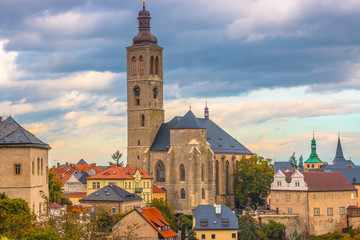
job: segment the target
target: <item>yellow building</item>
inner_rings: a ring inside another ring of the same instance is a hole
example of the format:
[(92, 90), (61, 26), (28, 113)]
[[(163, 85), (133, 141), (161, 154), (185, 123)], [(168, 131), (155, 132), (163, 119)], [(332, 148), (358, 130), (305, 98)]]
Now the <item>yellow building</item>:
[(42, 212), (44, 201), (40, 194), (41, 191), (48, 197), (48, 153), (50, 146), (37, 138), (21, 126), (11, 117), (2, 122), (2, 118), (0, 116), (0, 193), (4, 193), (10, 198), (20, 198), (24, 199), (28, 202), (30, 209), (40, 216)]
[(296, 170), (295, 172), (287, 172), (283, 173), (279, 170), (274, 177), (274, 181), (271, 186), (271, 208), (280, 214), (298, 215), (301, 223), (303, 234), (316, 235), (324, 234), (328, 232), (340, 231), (347, 226), (347, 208), (357, 204), (357, 190), (340, 172), (300, 172)]
[(150, 202), (152, 199), (152, 177), (145, 172), (142, 168), (138, 167), (133, 167), (129, 165), (125, 167), (120, 167), (114, 166), (109, 168), (104, 171), (94, 175), (87, 178), (87, 196), (94, 192), (110, 184), (115, 185), (131, 193), (135, 193), (141, 197), (144, 202)]
[(197, 239), (214, 239), (225, 240), (238, 239), (238, 219), (232, 212), (228, 206), (222, 205), (199, 205), (194, 209), (193, 216), (193, 229), (196, 235)]
[(167, 193), (166, 191), (160, 188), (153, 184), (152, 189), (152, 199), (155, 200), (167, 201), (166, 195)]

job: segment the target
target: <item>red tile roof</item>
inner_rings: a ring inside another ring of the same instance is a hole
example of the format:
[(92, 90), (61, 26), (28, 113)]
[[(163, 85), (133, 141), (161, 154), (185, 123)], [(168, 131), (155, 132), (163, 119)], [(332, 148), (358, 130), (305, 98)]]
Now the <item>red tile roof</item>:
[[(157, 230), (160, 235), (164, 238), (168, 238), (177, 236), (177, 234), (170, 228), (169, 224), (162, 215), (157, 208), (153, 207), (149, 207), (151, 208), (141, 208), (141, 211), (138, 211), (149, 224), (156, 230)], [(163, 227), (164, 231), (159, 230), (158, 227)]]
[(78, 171), (83, 172), (85, 172), (89, 174), (89, 171), (92, 169), (94, 169), (96, 173), (99, 173), (103, 171), (102, 169), (98, 167), (94, 164), (74, 164), (74, 167), (78, 169)]
[(104, 171), (89, 177), (86, 178), (89, 179), (135, 179), (131, 176), (135, 174), (136, 170), (139, 170), (142, 176), (142, 178), (148, 179), (152, 179), (153, 178), (144, 171), (144, 170), (139, 167), (130, 167), (132, 166), (120, 167), (114, 166), (104, 170)]
[[(304, 176), (304, 180), (308, 186), (308, 191), (316, 192), (325, 191), (353, 191), (357, 189), (339, 172), (301, 172)], [(292, 172), (285, 172), (286, 180), (288, 182), (290, 182)]]
[(74, 194), (67, 194), (65, 195), (69, 198), (83, 198), (87, 196), (87, 194), (85, 193), (78, 193)]
[(152, 187), (152, 192), (155, 193), (168, 193), (166, 191), (153, 184)]

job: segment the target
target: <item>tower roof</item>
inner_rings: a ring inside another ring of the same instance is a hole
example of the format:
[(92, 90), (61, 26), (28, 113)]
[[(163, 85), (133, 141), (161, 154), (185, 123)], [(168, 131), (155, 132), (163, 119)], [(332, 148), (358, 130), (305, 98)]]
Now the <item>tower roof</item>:
[(3, 145), (24, 145), (45, 148), (50, 148), (50, 146), (37, 138), (34, 135), (29, 132), (19, 124), (10, 116), (4, 121), (0, 123), (0, 146)]
[(138, 30), (139, 29), (138, 35), (136, 35), (133, 39), (133, 45), (142, 45), (146, 44), (157, 45), (157, 38), (151, 34), (150, 29), (150, 22), (151, 16), (150, 18), (150, 13), (145, 7), (145, 1), (143, 1), (143, 8), (140, 12), (139, 10), (138, 19), (137, 17), (139, 24)]
[(172, 129), (201, 129), (201, 128), (198, 122), (196, 117), (190, 109), (181, 119), (178, 123), (173, 126)]
[(322, 162), (319, 158), (316, 152), (316, 141), (313, 135), (313, 138), (311, 142), (311, 153), (309, 157), (305, 162), (306, 163), (322, 163)]
[(341, 144), (340, 137), (340, 133), (338, 136), (338, 140), (336, 152), (335, 157), (333, 161), (334, 165), (337, 162), (341, 161), (345, 161), (346, 159), (344, 157)]

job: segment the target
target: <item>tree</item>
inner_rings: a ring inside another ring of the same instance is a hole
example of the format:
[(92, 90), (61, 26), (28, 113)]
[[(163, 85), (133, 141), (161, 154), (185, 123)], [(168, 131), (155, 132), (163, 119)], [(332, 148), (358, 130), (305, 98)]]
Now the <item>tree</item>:
[(273, 221), (274, 220), (269, 220), (268, 223), (263, 223), (259, 230), (259, 234), (263, 240), (278, 240), (283, 239), (285, 240), (285, 225), (281, 223)]
[(240, 216), (238, 221), (239, 223), (239, 231), (240, 229), (239, 238), (241, 240), (256, 240), (260, 239), (259, 232), (258, 234), (259, 227), (259, 223), (251, 216), (247, 214), (247, 215)]
[(299, 159), (298, 167), (301, 168), (305, 167), (304, 166), (303, 161), (303, 155), (301, 155)]
[(65, 197), (62, 189), (62, 185), (57, 175), (54, 171), (49, 171), (48, 177), (49, 179), (49, 202), (51, 203), (56, 202), (62, 205), (72, 205), (71, 201), (70, 201)]
[(265, 159), (262, 157), (255, 154), (252, 157), (243, 159), (237, 162), (236, 168), (233, 174), (234, 180), (234, 186), (236, 201), (242, 205), (242, 206), (247, 208), (251, 207), (255, 210), (259, 206), (265, 205), (267, 198), (270, 192), (270, 186), (273, 181), (274, 174), (274, 170), (271, 166), (271, 159)]
[[(120, 150), (118, 150), (113, 154), (111, 156), (114, 161), (115, 161), (116, 165), (117, 166), (119, 167), (120, 165), (120, 167), (124, 165), (123, 161), (120, 162), (120, 158), (121, 159), (123, 154), (118, 151)], [(112, 163), (110, 162), (109, 162), (110, 164)]]
[(297, 166), (297, 161), (295, 156), (295, 152), (294, 151), (292, 155), (289, 159), (289, 161), (292, 167), (292, 168), (296, 168)]

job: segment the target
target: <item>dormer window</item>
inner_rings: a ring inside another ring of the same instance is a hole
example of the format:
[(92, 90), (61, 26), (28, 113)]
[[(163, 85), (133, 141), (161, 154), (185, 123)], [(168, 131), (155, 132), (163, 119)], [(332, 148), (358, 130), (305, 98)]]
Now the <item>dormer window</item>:
[(277, 186), (281, 186), (281, 181), (277, 181)]
[(203, 226), (207, 226), (208, 224), (208, 220), (206, 219), (200, 219), (200, 225)]
[(222, 221), (222, 225), (225, 226), (229, 226), (230, 224), (229, 219), (225, 218), (223, 218)]
[(295, 181), (295, 186), (298, 187), (300, 186), (300, 182), (299, 181)]

